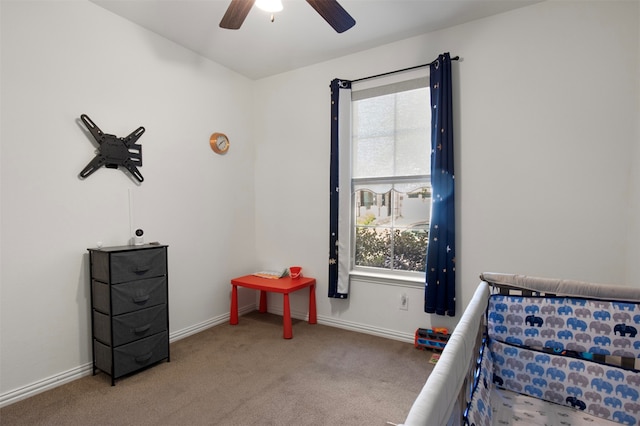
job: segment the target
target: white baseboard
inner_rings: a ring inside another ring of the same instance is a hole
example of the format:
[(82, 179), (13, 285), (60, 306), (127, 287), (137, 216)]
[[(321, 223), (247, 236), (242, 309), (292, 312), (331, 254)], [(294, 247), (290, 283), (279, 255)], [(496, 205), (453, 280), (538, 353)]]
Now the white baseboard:
[(413, 344), (415, 339), (415, 334), (402, 332), (373, 326), (334, 318), (326, 316), (318, 316), (318, 323), (325, 325), (357, 332), (381, 337)]
[[(3, 407), (86, 376), (92, 374), (92, 363), (90, 362), (27, 385), (4, 393), (0, 395), (0, 407)], [(377, 336), (410, 343), (414, 343), (414, 335), (359, 323), (348, 321), (327, 316), (318, 315), (318, 323), (324, 325)], [(228, 313), (171, 333), (169, 337), (171, 343), (205, 330), (214, 326), (228, 322), (230, 316)], [(292, 318), (308, 321), (308, 313), (300, 311), (291, 311)], [(243, 315), (257, 309), (257, 305), (247, 305), (239, 309), (239, 314)], [(278, 315), (284, 315), (281, 308), (272, 308), (269, 312)]]
[(92, 374), (92, 361), (85, 364), (60, 373), (11, 391), (3, 393), (0, 397), (0, 408), (35, 395), (42, 392), (46, 391), (78, 379), (85, 376)]
[[(231, 314), (227, 313), (189, 327), (171, 333), (169, 338), (171, 343), (200, 332), (217, 325), (223, 324), (228, 322)], [(239, 307), (238, 312), (240, 316), (251, 312), (257, 309), (257, 305), (248, 305), (243, 307)]]
[[(0, 408), (30, 397), (78, 379), (92, 374), (93, 363), (90, 362), (57, 374), (22, 387), (0, 394)], [(171, 343), (202, 331), (206, 329), (229, 321), (230, 316), (228, 313), (213, 318), (198, 324), (170, 333), (169, 339)], [(250, 305), (239, 308), (239, 315), (243, 315), (257, 309), (256, 305)]]
[[(411, 333), (406, 333), (388, 329), (373, 326), (366, 324), (358, 323), (335, 318), (328, 316), (318, 315), (317, 320), (319, 324), (377, 336), (399, 341), (410, 343), (414, 343), (415, 335)], [(293, 311), (292, 309), (291, 314), (292, 318), (308, 321), (308, 313), (305, 311)], [(283, 315), (283, 309), (280, 307), (270, 308), (269, 312), (278, 315)]]

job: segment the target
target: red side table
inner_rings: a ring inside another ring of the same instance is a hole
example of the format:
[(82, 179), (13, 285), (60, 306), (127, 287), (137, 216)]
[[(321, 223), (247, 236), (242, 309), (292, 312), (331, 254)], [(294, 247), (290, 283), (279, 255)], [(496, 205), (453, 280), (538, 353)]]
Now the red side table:
[(273, 279), (264, 278), (252, 275), (247, 275), (242, 277), (231, 279), (232, 293), (230, 313), (230, 324), (234, 325), (238, 324), (238, 305), (237, 286), (260, 290), (260, 297), (259, 312), (267, 312), (267, 292), (282, 293), (284, 298), (283, 333), (283, 338), (290, 340), (293, 336), (290, 309), (289, 294), (304, 288), (309, 287), (309, 324), (317, 324), (317, 319), (315, 289), (316, 279), (308, 277), (302, 277), (295, 279), (288, 277)]

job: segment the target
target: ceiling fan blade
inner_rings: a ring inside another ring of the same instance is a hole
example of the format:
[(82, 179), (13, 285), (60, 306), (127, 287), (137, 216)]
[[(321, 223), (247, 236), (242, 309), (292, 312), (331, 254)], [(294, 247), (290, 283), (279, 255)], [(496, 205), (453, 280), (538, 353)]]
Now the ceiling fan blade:
[(335, 0), (306, 0), (336, 31), (336, 32), (341, 33), (349, 29), (354, 26), (356, 22), (344, 8)]
[(219, 25), (221, 28), (230, 29), (239, 29), (243, 23), (256, 0), (232, 0), (223, 17)]

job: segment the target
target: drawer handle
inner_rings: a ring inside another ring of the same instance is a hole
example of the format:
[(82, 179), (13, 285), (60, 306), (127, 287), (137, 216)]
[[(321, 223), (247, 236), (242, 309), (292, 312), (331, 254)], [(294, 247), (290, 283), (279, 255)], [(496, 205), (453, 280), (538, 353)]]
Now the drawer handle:
[(143, 364), (149, 361), (153, 355), (153, 352), (148, 352), (150, 353), (136, 357), (135, 356), (135, 361), (140, 364)]
[(141, 304), (145, 303), (149, 300), (150, 296), (150, 295), (146, 294), (148, 295), (138, 296), (137, 296), (133, 298), (133, 302), (137, 304)]
[(151, 325), (152, 324), (149, 324), (136, 328), (133, 330), (135, 334), (142, 334), (146, 332), (150, 329)]
[(140, 274), (144, 273), (150, 270), (151, 269), (151, 265), (138, 265), (140, 266), (136, 266), (133, 270), (135, 273)]

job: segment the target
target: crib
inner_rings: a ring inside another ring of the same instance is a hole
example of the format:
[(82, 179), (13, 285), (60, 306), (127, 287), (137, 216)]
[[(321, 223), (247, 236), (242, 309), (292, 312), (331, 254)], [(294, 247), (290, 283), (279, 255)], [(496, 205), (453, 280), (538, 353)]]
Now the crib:
[(476, 291), (449, 340), (438, 362), (409, 411), (404, 425), (555, 425), (640, 425), (640, 288), (497, 273), (483, 273)]

